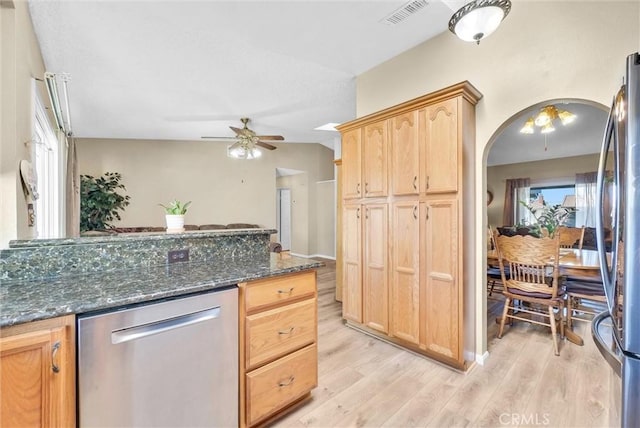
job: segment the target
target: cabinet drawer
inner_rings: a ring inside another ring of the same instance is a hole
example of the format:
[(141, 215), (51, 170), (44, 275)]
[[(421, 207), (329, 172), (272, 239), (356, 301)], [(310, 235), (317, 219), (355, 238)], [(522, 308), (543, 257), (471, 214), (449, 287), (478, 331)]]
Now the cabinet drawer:
[(306, 394), (317, 385), (317, 349), (315, 344), (309, 346), (246, 374), (246, 396), (248, 425), (252, 425), (267, 417)]
[(315, 276), (315, 271), (311, 271), (304, 273), (297, 273), (293, 275), (289, 275), (261, 280), (253, 281), (246, 286), (245, 300), (247, 312), (263, 307), (275, 304), (288, 302), (306, 295), (310, 295), (314, 294), (316, 289)]
[(262, 312), (246, 317), (246, 347), (248, 351), (246, 355), (246, 366), (248, 370), (286, 354), (316, 341), (316, 312), (317, 308), (316, 299), (314, 298), (276, 308), (272, 310)]

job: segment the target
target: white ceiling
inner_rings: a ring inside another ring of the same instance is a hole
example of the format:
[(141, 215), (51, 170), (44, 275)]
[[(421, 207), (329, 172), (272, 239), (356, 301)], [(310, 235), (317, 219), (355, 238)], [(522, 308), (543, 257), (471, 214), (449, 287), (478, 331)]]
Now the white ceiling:
[(241, 127), (240, 117), (251, 117), (250, 127), (260, 134), (281, 134), (289, 142), (318, 142), (331, 147), (338, 134), (334, 131), (313, 131), (315, 127), (331, 122), (341, 123), (355, 118), (355, 76), (446, 30), (452, 11), (465, 2), (458, 1), (432, 1), (423, 9), (396, 25), (382, 24), (382, 20), (407, 0), (309, 1), (166, 1), (29, 0), (29, 8), (48, 72), (71, 74), (69, 90), (73, 131), (76, 137), (198, 140), (202, 135), (234, 137), (229, 125)]
[(498, 137), (489, 150), (487, 162), (488, 166), (517, 163), (599, 153), (602, 142), (608, 111), (586, 104), (575, 102), (549, 102), (561, 108), (577, 115), (576, 120), (564, 127), (558, 120), (553, 123), (556, 131), (546, 134), (546, 144), (547, 148), (545, 151), (545, 134), (541, 134), (538, 127), (534, 134), (528, 135), (519, 132), (528, 118), (535, 115), (546, 102), (527, 109), (512, 118), (512, 120)]
[[(251, 117), (250, 127), (260, 134), (281, 134), (289, 142), (316, 142), (332, 147), (339, 134), (334, 131), (317, 131), (312, 129), (328, 122), (341, 123), (355, 118), (355, 76), (444, 31), (453, 12), (464, 4), (464, 0), (430, 1), (427, 6), (396, 25), (383, 24), (382, 20), (408, 1), (402, 0), (243, 1), (200, 0), (194, 1), (159, 0), (115, 1), (89, 0), (29, 0), (29, 7), (47, 71), (70, 74), (69, 91), (74, 133), (77, 137), (173, 140), (199, 140), (201, 136), (234, 137), (229, 125), (241, 127), (240, 117)], [(524, 135), (518, 132), (524, 122), (539, 105), (519, 114), (497, 139), (488, 156), (488, 166), (578, 155), (598, 152), (606, 118), (605, 111), (583, 104), (567, 104), (565, 108), (579, 116), (574, 124), (547, 135), (547, 151), (542, 134)]]

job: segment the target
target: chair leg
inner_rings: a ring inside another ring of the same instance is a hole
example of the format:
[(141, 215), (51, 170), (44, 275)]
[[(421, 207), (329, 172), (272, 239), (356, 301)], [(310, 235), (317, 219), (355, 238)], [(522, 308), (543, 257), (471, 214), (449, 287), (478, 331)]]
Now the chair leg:
[(498, 338), (501, 338), (502, 336), (505, 323), (509, 309), (509, 305), (511, 301), (510, 297), (506, 297), (504, 305), (503, 314), (501, 319), (499, 332), (498, 334)]
[(567, 324), (568, 328), (572, 329), (572, 317), (573, 307), (572, 296), (569, 294), (567, 297)]
[(560, 335), (561, 339), (565, 340), (565, 308), (566, 307), (562, 306), (559, 308), (560, 318)]
[(491, 296), (495, 285), (496, 280), (495, 279), (491, 281), (490, 291), (489, 292), (489, 296)]
[(558, 356), (559, 354), (557, 339), (556, 326), (556, 321), (554, 312), (554, 308), (550, 305), (548, 308), (550, 320), (550, 324), (551, 328), (553, 342), (555, 355)]

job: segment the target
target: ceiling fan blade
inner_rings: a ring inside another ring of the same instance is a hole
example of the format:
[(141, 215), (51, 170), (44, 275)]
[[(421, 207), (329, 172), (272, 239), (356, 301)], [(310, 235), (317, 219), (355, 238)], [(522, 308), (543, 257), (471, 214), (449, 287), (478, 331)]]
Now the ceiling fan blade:
[(238, 136), (243, 136), (248, 137), (250, 138), (255, 136), (255, 133), (249, 129), (245, 128), (237, 128), (232, 126), (228, 127), (235, 132)]
[(275, 150), (277, 147), (274, 146), (265, 142), (259, 140), (254, 144), (257, 146), (259, 146), (268, 150)]
[(204, 136), (200, 137), (203, 139), (207, 139), (224, 140), (237, 140), (237, 137), (228, 137), (210, 136)]
[(261, 135), (256, 137), (261, 140), (272, 140), (283, 141), (284, 139), (284, 137), (279, 135), (271, 135), (263, 136), (265, 135)]

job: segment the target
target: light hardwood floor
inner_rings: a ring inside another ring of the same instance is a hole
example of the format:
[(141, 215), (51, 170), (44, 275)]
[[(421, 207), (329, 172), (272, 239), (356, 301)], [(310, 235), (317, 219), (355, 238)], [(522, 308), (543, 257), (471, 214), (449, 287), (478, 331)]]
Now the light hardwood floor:
[(506, 328), (502, 339), (497, 339), (496, 316), (501, 313), (503, 300), (499, 293), (488, 299), (488, 345), (490, 356), (484, 366), (476, 366), (465, 375), (344, 326), (341, 319), (341, 304), (334, 300), (335, 262), (323, 260), (327, 265), (318, 271), (319, 305), (318, 317), (319, 385), (313, 392), (311, 401), (274, 424), (278, 427), (424, 427), (491, 426), (602, 427), (619, 425), (616, 405), (611, 403), (610, 385), (615, 375), (601, 356), (593, 343), (587, 323), (578, 323), (574, 330), (584, 338), (585, 345), (581, 348), (565, 340), (560, 343), (560, 356), (554, 356), (549, 329), (521, 322)]

